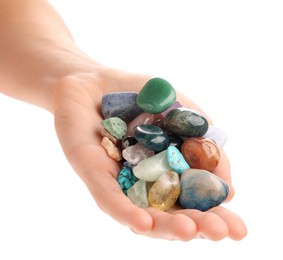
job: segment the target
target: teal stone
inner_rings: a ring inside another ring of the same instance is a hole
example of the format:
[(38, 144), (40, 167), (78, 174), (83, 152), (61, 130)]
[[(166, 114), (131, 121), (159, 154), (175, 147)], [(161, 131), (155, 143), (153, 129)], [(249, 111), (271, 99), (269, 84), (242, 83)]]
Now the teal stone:
[(152, 78), (146, 83), (138, 95), (137, 98), (136, 102), (139, 107), (146, 112), (153, 114), (158, 114), (164, 111), (170, 107), (176, 100), (176, 93), (174, 89), (171, 84), (167, 81), (161, 78)]
[(163, 124), (166, 129), (170, 132), (177, 135), (185, 137), (200, 137), (204, 135), (205, 135), (208, 130), (209, 125), (207, 119), (202, 115), (198, 112), (194, 110), (186, 108), (177, 108), (172, 110), (171, 110), (166, 116), (163, 121)]
[(134, 175), (131, 168), (127, 167), (128, 166), (123, 166), (121, 170), (117, 179), (119, 184), (122, 189), (125, 195), (126, 193), (127, 195), (127, 190), (131, 188), (138, 180)]
[(181, 191), (179, 199), (181, 206), (186, 209), (196, 209), (201, 211), (205, 211), (211, 208), (219, 205), (226, 200), (229, 193), (229, 188), (227, 184), (221, 179), (215, 175), (205, 170), (195, 169), (190, 169), (183, 172), (181, 176)]
[(137, 126), (134, 129), (134, 136), (136, 140), (141, 143), (147, 148), (150, 150), (158, 152), (164, 150), (168, 147), (169, 143), (169, 138), (166, 132), (165, 132), (160, 128), (156, 126), (152, 125), (145, 124)]
[(189, 169), (190, 167), (188, 163), (186, 161), (181, 153), (177, 148), (173, 146), (169, 146), (167, 149), (167, 158), (168, 164), (171, 169), (179, 174), (182, 174), (184, 171)]
[(112, 118), (104, 119), (102, 122), (103, 127), (113, 136), (120, 140), (124, 139), (123, 138), (126, 134), (127, 128), (127, 124), (122, 120), (118, 117), (110, 117)]

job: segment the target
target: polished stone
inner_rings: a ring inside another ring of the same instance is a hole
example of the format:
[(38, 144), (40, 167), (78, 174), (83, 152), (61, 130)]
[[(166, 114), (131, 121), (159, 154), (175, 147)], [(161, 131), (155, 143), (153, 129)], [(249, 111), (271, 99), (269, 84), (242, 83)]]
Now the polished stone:
[(118, 149), (112, 141), (107, 137), (103, 137), (101, 142), (101, 146), (104, 147), (104, 148), (109, 156), (110, 157), (115, 160), (117, 161), (121, 161), (122, 159), (122, 155), (120, 149)]
[(139, 115), (128, 124), (127, 132), (127, 136), (134, 136), (134, 128), (139, 125), (146, 124), (152, 124), (154, 122), (155, 118), (156, 117), (152, 114), (145, 112)]
[(169, 143), (169, 138), (166, 132), (165, 132), (160, 128), (156, 126), (150, 125), (144, 124), (146, 125), (140, 125), (134, 128), (134, 137), (147, 148), (153, 151), (159, 152), (160, 151), (164, 150), (168, 147)]
[(174, 89), (171, 84), (167, 81), (163, 79), (159, 78), (152, 78), (147, 82), (141, 90), (137, 97), (137, 103), (140, 108), (146, 112), (153, 114), (157, 114), (162, 112), (171, 106), (176, 100), (176, 93)]
[(130, 122), (131, 121), (141, 113), (143, 112), (143, 110), (137, 106), (136, 101), (138, 93), (134, 92), (117, 92), (115, 93), (105, 94), (102, 98), (102, 112), (104, 119), (112, 117), (118, 117), (122, 119), (122, 120), (126, 122)]
[(122, 150), (127, 148), (128, 147), (136, 144), (137, 142), (137, 141), (134, 137), (130, 136), (126, 136), (122, 139), (121, 146)]
[(127, 195), (127, 190), (133, 186), (138, 180), (134, 175), (131, 169), (127, 167), (122, 167), (122, 168), (119, 174), (117, 179), (119, 184), (122, 189), (125, 195), (126, 193)]
[(191, 168), (207, 170), (208, 171), (213, 172), (214, 170), (217, 166), (219, 162), (220, 158), (220, 152), (218, 148), (215, 143), (211, 140), (206, 138), (200, 137), (196, 138), (189, 138), (185, 140), (182, 146), (181, 151), (185, 159), (190, 166)]
[(117, 147), (119, 144), (120, 140), (119, 140), (115, 137), (110, 134), (105, 128), (101, 128), (101, 132), (100, 132), (103, 138), (104, 136), (108, 137)]
[(149, 190), (148, 194), (148, 198), (149, 206), (156, 208), (163, 211), (167, 211), (168, 210), (174, 205), (178, 198), (180, 193), (180, 185), (179, 176), (176, 172), (169, 170), (161, 175), (157, 180), (151, 187)]
[(127, 195), (130, 200), (137, 206), (141, 208), (147, 208), (148, 206), (148, 198), (147, 185), (145, 181), (143, 180), (139, 180), (129, 189), (127, 191)]
[(170, 111), (176, 108), (182, 107), (182, 105), (177, 101), (175, 101), (171, 106), (162, 112), (160, 113), (160, 117), (163, 119)]
[(195, 209), (205, 211), (211, 208), (219, 205), (226, 200), (229, 193), (229, 188), (227, 184), (221, 179), (215, 175), (209, 172), (204, 170), (194, 169), (190, 169), (183, 172), (181, 176), (181, 192), (179, 197), (181, 206), (186, 209)]
[(110, 117), (112, 118), (105, 119), (101, 122), (103, 127), (113, 136), (120, 140), (125, 136), (127, 130), (127, 126), (125, 122), (119, 118), (117, 117)]
[(176, 135), (172, 134), (168, 134), (169, 138), (169, 146), (174, 146), (178, 149), (181, 150), (181, 147), (184, 141), (182, 138)]
[(213, 140), (219, 148), (222, 148), (225, 144), (227, 141), (227, 133), (223, 130), (215, 126), (209, 126), (207, 133), (202, 137), (204, 137)]
[(136, 144), (131, 146), (130, 146), (123, 150), (122, 153), (124, 159), (133, 165), (135, 165), (141, 161), (154, 155), (154, 151), (147, 149), (143, 144), (139, 143)]
[(167, 157), (167, 161), (169, 166), (171, 169), (179, 174), (181, 174), (186, 170), (190, 168), (190, 167), (184, 158), (182, 154), (177, 148), (173, 146), (169, 146), (167, 149), (167, 154), (166, 152)]
[(144, 180), (148, 182), (152, 182), (156, 181), (159, 177), (161, 175), (167, 171), (171, 169), (170, 168), (167, 161), (167, 157), (166, 155), (167, 151), (165, 150), (153, 156), (141, 161), (133, 168), (133, 172), (135, 176), (139, 179), (140, 179)]
[(202, 136), (207, 132), (208, 128), (208, 122), (206, 118), (198, 112), (191, 109), (185, 108), (178, 108), (171, 110), (166, 116), (163, 121), (164, 126), (168, 131), (173, 133), (174, 134), (185, 137), (198, 137)]

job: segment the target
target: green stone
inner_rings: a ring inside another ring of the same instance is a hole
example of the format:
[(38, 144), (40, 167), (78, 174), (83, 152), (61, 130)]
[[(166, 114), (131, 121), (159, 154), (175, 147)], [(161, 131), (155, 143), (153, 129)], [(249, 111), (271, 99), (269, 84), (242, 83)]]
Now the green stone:
[(121, 119), (117, 117), (112, 117), (102, 121), (102, 126), (113, 136), (120, 140), (124, 139), (123, 138), (126, 134), (127, 128), (127, 124)]
[(137, 104), (140, 108), (146, 112), (153, 114), (158, 114), (169, 108), (176, 100), (176, 93), (174, 89), (171, 84), (167, 81), (163, 79), (159, 78), (152, 78), (146, 83), (140, 92), (137, 97)]

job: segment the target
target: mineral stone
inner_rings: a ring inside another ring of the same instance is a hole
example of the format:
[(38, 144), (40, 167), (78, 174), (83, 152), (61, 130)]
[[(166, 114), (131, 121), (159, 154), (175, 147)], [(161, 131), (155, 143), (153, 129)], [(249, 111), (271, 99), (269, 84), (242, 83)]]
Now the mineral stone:
[(139, 125), (146, 124), (152, 124), (154, 122), (155, 118), (156, 117), (152, 114), (145, 112), (139, 115), (128, 124), (127, 135), (130, 136), (134, 136), (134, 128)]
[(137, 144), (130, 146), (123, 150), (122, 153), (124, 159), (133, 165), (135, 165), (141, 161), (154, 155), (154, 151), (150, 150), (145, 147), (140, 143), (137, 143)]
[(162, 119), (172, 110), (176, 108), (182, 107), (182, 105), (177, 101), (175, 101), (171, 106), (162, 112), (161, 111), (160, 115)]
[(212, 172), (213, 172), (217, 165), (218, 165), (220, 158), (220, 153), (218, 148), (215, 143), (211, 140), (206, 138), (200, 137), (196, 138), (189, 138), (185, 140), (182, 146), (181, 151), (185, 159), (192, 169), (193, 168), (206, 170)]
[(186, 170), (190, 168), (190, 167), (179, 150), (177, 148), (173, 146), (169, 146), (167, 149), (167, 160), (170, 168), (174, 171), (180, 174), (181, 174)]
[(225, 144), (227, 140), (227, 135), (225, 131), (215, 126), (209, 126), (207, 133), (202, 137), (204, 137), (213, 140), (219, 148), (222, 148)]
[(158, 152), (163, 150), (167, 148), (169, 144), (169, 138), (167, 134), (160, 128), (156, 126), (144, 124), (145, 125), (140, 125), (135, 127), (134, 132), (134, 137), (147, 148), (153, 151), (157, 151)]
[(127, 130), (127, 126), (125, 122), (119, 118), (117, 117), (113, 117), (105, 119), (102, 122), (102, 126), (113, 136), (120, 140), (125, 136)]
[(172, 134), (168, 134), (169, 138), (169, 144), (170, 146), (174, 146), (178, 149), (181, 150), (181, 147), (184, 141), (183, 139), (176, 135)]
[(176, 93), (174, 89), (171, 84), (167, 81), (163, 79), (159, 78), (152, 78), (146, 83), (139, 93), (137, 97), (137, 104), (140, 108), (146, 112), (153, 114), (157, 114), (162, 112), (168, 108), (175, 102), (176, 98)]
[(156, 208), (160, 210), (165, 211), (169, 210), (175, 203), (179, 196), (180, 192), (180, 183), (178, 173), (170, 170), (161, 175), (157, 180), (151, 187), (149, 190), (148, 197), (148, 201), (150, 206)]
[(100, 132), (103, 137), (105, 136), (109, 138), (116, 146), (119, 144), (119, 140), (115, 137), (110, 134), (105, 128), (101, 128), (101, 132)]
[(126, 149), (128, 147), (136, 144), (137, 142), (137, 141), (134, 137), (130, 136), (125, 136), (122, 140), (121, 144), (122, 148), (122, 149)]
[(112, 141), (107, 137), (103, 137), (103, 138), (101, 142), (101, 146), (103, 146), (104, 147), (106, 151), (109, 156), (110, 157), (117, 161), (121, 161), (122, 159), (122, 155), (120, 149), (118, 149)]
[(126, 167), (122, 167), (122, 168), (119, 174), (117, 179), (125, 195), (126, 193), (127, 195), (127, 190), (133, 186), (138, 180), (133, 174), (132, 170), (130, 168)]
[(190, 169), (183, 172), (181, 176), (181, 192), (179, 197), (181, 206), (186, 209), (195, 209), (205, 211), (211, 208), (219, 205), (226, 200), (229, 193), (229, 188), (227, 184), (221, 179), (215, 175), (207, 171), (198, 169)]
[(102, 98), (102, 112), (104, 119), (112, 117), (118, 117), (122, 119), (122, 120), (126, 122), (130, 122), (131, 121), (141, 113), (144, 111), (136, 105), (137, 94), (138, 95), (136, 92), (115, 92), (117, 93), (112, 93), (104, 95)]
[(207, 132), (208, 128), (208, 122), (206, 118), (196, 111), (186, 108), (178, 108), (171, 110), (166, 116), (163, 121), (164, 126), (168, 131), (180, 136), (189, 137), (198, 137), (202, 136)]
[(143, 208), (147, 208), (148, 206), (147, 187), (146, 182), (143, 180), (139, 180), (128, 190), (127, 191), (127, 195), (130, 200), (137, 206)]

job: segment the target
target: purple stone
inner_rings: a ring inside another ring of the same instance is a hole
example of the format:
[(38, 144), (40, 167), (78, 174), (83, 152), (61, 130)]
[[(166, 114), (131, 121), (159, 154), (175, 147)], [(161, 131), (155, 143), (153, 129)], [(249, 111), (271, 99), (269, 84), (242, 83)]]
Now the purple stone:
[(177, 101), (175, 101), (169, 108), (160, 113), (160, 114), (163, 118), (172, 110), (176, 108), (182, 107), (182, 105)]

